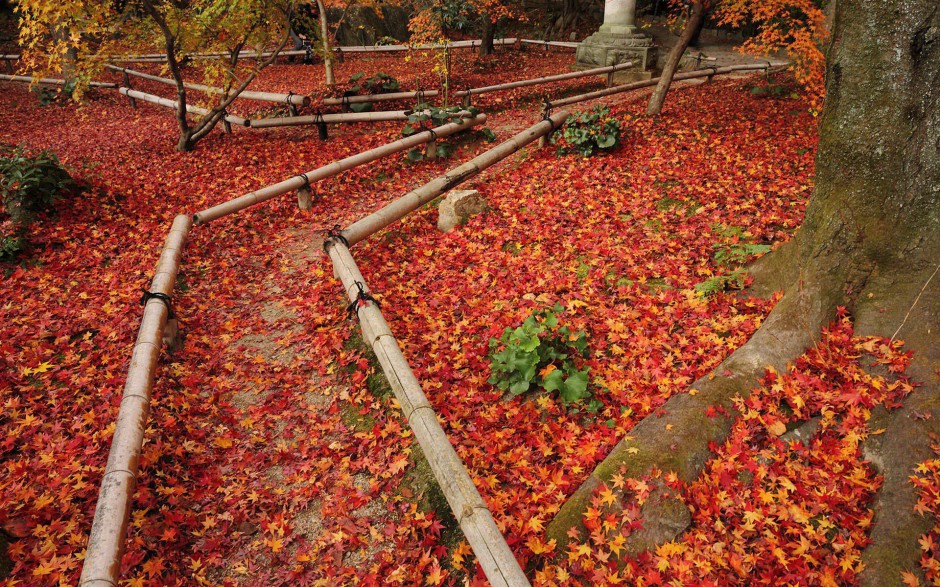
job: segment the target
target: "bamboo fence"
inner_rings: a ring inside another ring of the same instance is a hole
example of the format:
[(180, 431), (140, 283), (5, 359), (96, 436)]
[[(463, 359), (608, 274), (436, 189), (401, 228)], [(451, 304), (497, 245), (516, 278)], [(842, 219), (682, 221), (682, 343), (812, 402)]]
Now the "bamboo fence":
[[(566, 98), (561, 98), (550, 102), (546, 101), (545, 105), (548, 109), (565, 106), (633, 90), (654, 86), (659, 83), (660, 77), (650, 79), (617, 86)], [(775, 66), (769, 62), (762, 64), (752, 64), (722, 67), (710, 67), (705, 69), (675, 74), (672, 81), (680, 81), (705, 77), (709, 78), (719, 75), (723, 75), (739, 71), (765, 70)]]
[(411, 212), (522, 148), (526, 145), (551, 133), (562, 125), (570, 114), (566, 111), (562, 110), (469, 161), (451, 170), (421, 187), (408, 193), (375, 212), (363, 218), (341, 231), (342, 237), (352, 246)]
[(79, 584), (83, 587), (113, 587), (118, 584), (130, 510), (136, 482), (140, 456), (156, 369), (167, 323), (171, 317), (169, 298), (173, 292), (186, 240), (193, 223), (188, 216), (180, 215), (174, 221), (166, 241), (151, 284), (150, 293), (166, 296), (166, 301), (153, 297), (146, 301), (137, 340), (133, 350), (107, 463), (102, 481)]
[(313, 182), (337, 175), (342, 172), (389, 155), (409, 149), (436, 139), (446, 137), (486, 122), (487, 118), (485, 114), (480, 114), (475, 117), (443, 125), (343, 159), (327, 165), (222, 203), (197, 213), (193, 216), (194, 224), (201, 225), (284, 194), (307, 187)]
[[(423, 204), (560, 127), (569, 115), (562, 110), (477, 157), (328, 238), (325, 247), (357, 313), (366, 339), (374, 350), (444, 494), (489, 581), (495, 586), (526, 587), (529, 583), (445, 433), (378, 307), (360, 296), (369, 290), (347, 248), (418, 208)], [(80, 581), (80, 587), (112, 587), (118, 584), (133, 494), (159, 354), (172, 315), (171, 299), (187, 238), (195, 219), (180, 214), (174, 221), (160, 257), (145, 306), (126, 381), (108, 459), (99, 494)], [(291, 190), (308, 186), (311, 179), (321, 179), (388, 154), (485, 122), (485, 114), (469, 120), (445, 125), (335, 163), (225, 203), (200, 213), (199, 222), (207, 222)], [(123, 95), (178, 107), (175, 102), (120, 87)]]
[[(130, 98), (137, 99), (156, 104), (177, 110), (179, 109), (179, 102), (124, 87), (119, 87), (119, 93)], [(225, 115), (224, 120), (229, 123), (246, 127), (250, 126), (250, 121), (243, 118), (231, 115)], [(208, 114), (210, 111), (204, 108), (198, 107), (193, 105), (187, 104), (185, 109), (188, 113), (204, 115)]]
[[(403, 52), (413, 50), (437, 50), (445, 48), (477, 48), (482, 44), (481, 40), (472, 40), (456, 41), (445, 44), (395, 45), (338, 46), (332, 49), (338, 53), (372, 53)], [(117, 55), (110, 58), (111, 63), (160, 62), (166, 60), (165, 54), (159, 53), (128, 55)], [(216, 59), (230, 57), (230, 52), (200, 52), (186, 55), (192, 59)], [(238, 53), (240, 58), (260, 59), (269, 57), (274, 53), (270, 51), (262, 51), (244, 50)], [(286, 50), (278, 53), (279, 56), (306, 56), (308, 50)], [(494, 39), (494, 46), (512, 45), (517, 42), (517, 38)], [(18, 54), (9, 57), (19, 58)]]
[[(495, 85), (456, 91), (452, 95), (456, 98), (464, 98), (475, 95), (517, 88), (598, 75), (611, 75), (616, 72), (628, 69), (635, 65), (631, 62), (626, 63), (579, 71), (510, 82)], [(410, 99), (421, 97), (431, 97), (440, 95), (440, 90), (430, 90), (426, 91), (419, 91), (344, 97), (340, 98), (324, 98), (323, 105), (340, 105), (356, 103), (372, 103), (377, 102)]]
[[(311, 99), (307, 96), (291, 93), (287, 94), (244, 90), (238, 94), (238, 98), (286, 104), (297, 106), (305, 106), (309, 104)], [(144, 79), (169, 85), (176, 86), (176, 80), (157, 76), (108, 64), (109, 69)], [(226, 93), (224, 89), (198, 84), (184, 82), (183, 87), (212, 94), (225, 95)]]
[(290, 126), (315, 125), (349, 123), (396, 121), (407, 121), (411, 111), (378, 111), (374, 112), (323, 114), (274, 118), (253, 119), (249, 121), (252, 128), (268, 128)]
[[(35, 78), (31, 76), (15, 75), (0, 74), (0, 81), (5, 81), (31, 83), (36, 83), (42, 85), (55, 85), (64, 86), (67, 80), (56, 78)], [(99, 88), (118, 88), (117, 84), (108, 82), (90, 82), (88, 86)]]
[(521, 87), (537, 85), (548, 83), (598, 75), (611, 75), (616, 72), (625, 70), (634, 67), (634, 62), (626, 62), (621, 64), (543, 77), (517, 81), (453, 92), (455, 97), (464, 97), (498, 91), (502, 91)]
[(526, 44), (544, 46), (547, 51), (550, 47), (571, 48), (577, 48), (580, 43), (576, 42), (550, 41), (526, 39), (520, 39), (521, 44)]
[(325, 247), (348, 298), (355, 309), (365, 339), (375, 354), (406, 418), (452, 511), (487, 578), (493, 587), (525, 587), (529, 583), (462, 462), (442, 428), (439, 420), (402, 352), (378, 306), (361, 295), (369, 293), (368, 287), (346, 245), (336, 238), (327, 241)]

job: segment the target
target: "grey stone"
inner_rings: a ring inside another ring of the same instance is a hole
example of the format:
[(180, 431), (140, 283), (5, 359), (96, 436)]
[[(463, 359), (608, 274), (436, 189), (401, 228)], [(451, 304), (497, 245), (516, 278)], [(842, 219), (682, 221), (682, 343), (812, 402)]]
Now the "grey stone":
[(438, 229), (444, 232), (448, 232), (457, 226), (466, 223), (470, 217), (486, 210), (486, 202), (477, 190), (451, 191), (440, 204), (439, 209)]

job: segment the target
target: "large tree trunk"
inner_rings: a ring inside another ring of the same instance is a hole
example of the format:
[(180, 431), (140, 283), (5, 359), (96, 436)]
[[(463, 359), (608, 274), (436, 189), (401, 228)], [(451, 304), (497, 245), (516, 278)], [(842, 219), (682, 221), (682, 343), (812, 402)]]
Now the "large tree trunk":
[(693, 5), (689, 19), (677, 42), (670, 51), (667, 57), (661, 77), (650, 99), (646, 113), (650, 116), (657, 116), (661, 111), (671, 83), (682, 57), (690, 42), (704, 22), (705, 12), (703, 0), (696, 0)]
[(496, 23), (491, 21), (489, 15), (483, 15), (483, 23), (482, 40), (480, 48), (480, 56), (486, 56), (491, 55), (494, 51), (494, 42), (496, 27)]
[[(733, 418), (705, 418), (705, 409), (718, 403), (732, 410), (731, 397), (748, 393), (769, 365), (781, 370), (809, 346), (840, 305), (852, 311), (857, 334), (901, 338), (916, 355), (910, 373), (923, 384), (894, 412), (875, 412), (871, 428), (886, 428), (888, 432), (865, 441), (864, 453), (886, 478), (877, 498), (871, 545), (864, 551), (862, 585), (899, 585), (901, 570), (917, 568), (918, 539), (933, 523), (914, 513), (915, 493), (908, 479), (917, 463), (930, 457), (930, 434), (940, 433), (940, 273), (940, 26), (940, 7), (936, 0), (839, 0), (827, 66), (827, 97), (821, 124), (815, 193), (807, 208), (804, 224), (789, 243), (762, 259), (754, 269), (757, 287), (763, 291), (784, 290), (784, 296), (752, 339), (692, 387), (700, 393), (676, 395), (663, 406), (664, 416), (649, 416), (634, 428), (563, 507), (548, 529), (562, 553), (568, 528), (579, 525), (594, 488), (626, 465), (628, 476), (641, 477), (654, 468), (676, 472), (683, 482), (695, 481), (710, 457), (709, 442), (722, 443), (730, 431)], [(675, 538), (689, 526), (689, 511), (676, 498), (649, 499), (643, 510), (645, 528), (632, 537), (632, 552)]]

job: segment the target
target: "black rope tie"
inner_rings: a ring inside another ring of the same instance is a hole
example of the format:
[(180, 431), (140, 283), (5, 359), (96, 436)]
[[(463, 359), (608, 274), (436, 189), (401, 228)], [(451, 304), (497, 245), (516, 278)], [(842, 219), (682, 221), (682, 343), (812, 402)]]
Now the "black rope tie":
[(429, 142), (433, 142), (437, 140), (438, 136), (434, 129), (430, 128), (425, 131), (431, 134), (431, 138)]
[(425, 101), (425, 95), (423, 90), (419, 89), (418, 89), (415, 96), (417, 104), (418, 105), (423, 104)]
[(358, 319), (358, 313), (360, 308), (367, 305), (370, 302), (374, 303), (378, 309), (381, 309), (381, 305), (379, 301), (374, 298), (371, 294), (365, 291), (364, 283), (357, 281), (354, 284), (358, 289), (356, 297), (347, 307), (346, 311), (350, 320), (355, 315)]
[(546, 106), (543, 112), (543, 121), (549, 122), (551, 129), (548, 134), (553, 133), (556, 129), (555, 125), (555, 121), (551, 117), (551, 108), (549, 107), (549, 103), (546, 102)]
[(331, 240), (335, 240), (343, 243), (346, 246), (347, 250), (350, 246), (348, 241), (342, 233), (342, 228), (337, 224), (332, 228), (325, 231), (326, 237), (324, 244), (324, 248)]
[[(341, 104), (344, 110), (350, 110), (351, 108), (350, 96), (348, 94), (344, 93), (341, 100)], [(319, 116), (319, 111), (318, 114)]]
[(293, 105), (291, 101), (291, 98), (295, 95), (293, 91), (288, 91), (287, 95), (285, 99), (286, 104), (291, 105)]
[(312, 191), (310, 181), (306, 174), (297, 174), (299, 175), (295, 176), (300, 178), (304, 181), (304, 185), (297, 189), (302, 189), (304, 188), (308, 190), (308, 191)]
[(168, 319), (174, 319), (176, 316), (172, 308), (172, 298), (166, 294), (159, 292), (151, 292), (142, 288), (142, 295), (140, 299), (140, 305), (145, 306), (152, 299), (160, 300), (166, 307), (168, 312)]

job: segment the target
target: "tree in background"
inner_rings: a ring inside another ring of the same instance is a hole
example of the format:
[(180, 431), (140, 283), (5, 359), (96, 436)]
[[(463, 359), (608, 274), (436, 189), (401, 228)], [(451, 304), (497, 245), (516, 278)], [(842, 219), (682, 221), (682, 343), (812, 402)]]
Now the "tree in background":
[[(23, 48), (23, 62), (29, 69), (41, 74), (62, 71), (76, 82), (77, 96), (111, 56), (129, 51), (155, 50), (165, 54), (168, 71), (176, 83), (178, 104), (177, 115), (180, 137), (176, 148), (181, 151), (189, 151), (225, 117), (227, 108), (265, 67), (273, 63), (290, 38), (290, 19), (296, 3), (292, 0), (113, 0), (109, 1), (73, 0), (18, 0), (14, 8), (20, 20), (20, 44)], [(199, 77), (208, 85), (220, 85), (224, 92), (207, 104), (208, 112), (189, 124), (186, 108), (188, 100), (184, 77)], [(192, 54), (217, 51), (223, 55), (218, 59), (205, 61), (199, 69), (188, 67)], [(244, 58), (254, 50), (259, 51), (273, 47), (267, 57)]]
[(739, 28), (746, 24), (754, 26), (758, 33), (745, 41), (742, 50), (750, 54), (761, 55), (784, 50), (793, 63), (796, 78), (810, 93), (818, 104), (823, 93), (823, 74), (826, 62), (821, 49), (828, 37), (825, 14), (818, 0), (695, 0), (690, 3), (680, 0), (671, 0), (674, 18), (686, 18), (686, 24), (678, 40), (668, 55), (660, 81), (652, 95), (646, 113), (654, 117), (660, 113), (673, 78), (683, 55), (709, 15), (719, 24)]

